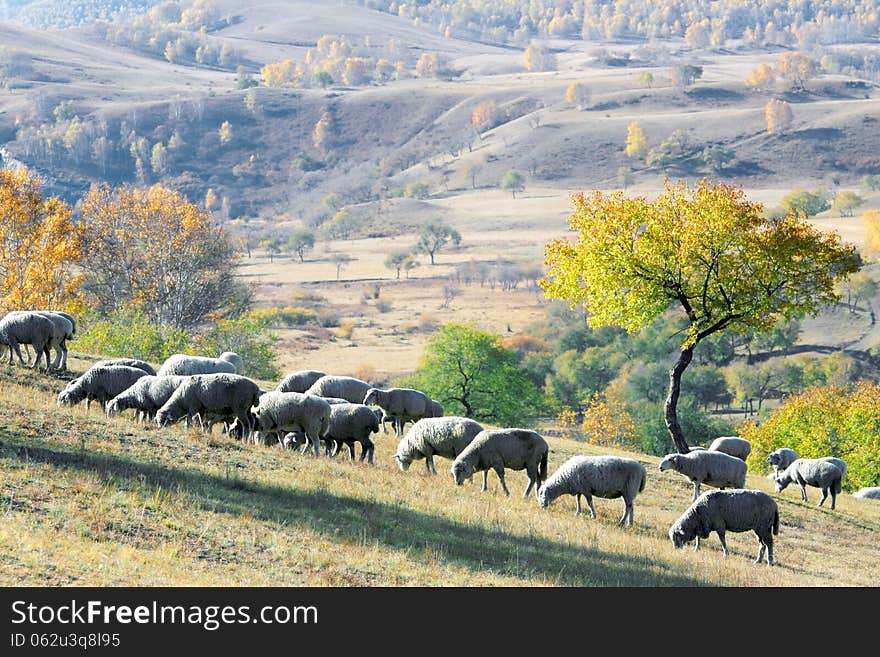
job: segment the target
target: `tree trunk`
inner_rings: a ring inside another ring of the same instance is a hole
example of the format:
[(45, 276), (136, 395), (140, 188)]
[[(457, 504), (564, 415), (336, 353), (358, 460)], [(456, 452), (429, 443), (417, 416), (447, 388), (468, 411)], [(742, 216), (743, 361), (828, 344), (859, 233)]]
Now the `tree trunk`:
[(677, 414), (677, 405), (680, 393), (681, 376), (690, 363), (693, 357), (693, 348), (688, 348), (681, 351), (679, 357), (670, 372), (668, 395), (665, 402), (664, 409), (665, 423), (678, 451), (682, 453), (689, 453), (689, 447), (678, 421)]

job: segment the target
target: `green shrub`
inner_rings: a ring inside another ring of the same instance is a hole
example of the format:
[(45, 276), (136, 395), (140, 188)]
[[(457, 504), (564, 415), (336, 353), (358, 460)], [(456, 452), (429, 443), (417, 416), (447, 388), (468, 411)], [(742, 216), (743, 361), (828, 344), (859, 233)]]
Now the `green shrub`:
[(277, 337), (269, 331), (269, 322), (264, 318), (249, 313), (237, 319), (219, 320), (204, 333), (193, 338), (187, 349), (188, 354), (200, 355), (214, 357), (225, 351), (232, 351), (240, 355), (245, 364), (245, 375), (253, 378), (272, 380), (280, 378), (282, 372), (277, 368), (274, 347)]
[(285, 308), (267, 308), (257, 309), (251, 312), (250, 316), (255, 319), (266, 322), (269, 327), (284, 327), (288, 328), (296, 326), (300, 326), (319, 323), (318, 315), (314, 310), (302, 307), (287, 307)]
[(190, 338), (186, 331), (169, 326), (154, 325), (144, 316), (134, 311), (119, 311), (106, 315), (90, 314), (83, 317), (78, 324), (78, 338), (70, 345), (75, 351), (109, 357), (121, 357), (136, 358), (154, 362), (161, 362), (171, 355), (184, 350)]
[(767, 461), (769, 453), (781, 447), (793, 448), (802, 458), (838, 457), (847, 462), (847, 471), (842, 487), (847, 490), (880, 485), (880, 385), (865, 380), (850, 386), (832, 386), (812, 388), (798, 395), (788, 397), (784, 405), (774, 411), (760, 426), (750, 422), (739, 426), (739, 435), (751, 441), (752, 450), (748, 460), (750, 471), (769, 472)]

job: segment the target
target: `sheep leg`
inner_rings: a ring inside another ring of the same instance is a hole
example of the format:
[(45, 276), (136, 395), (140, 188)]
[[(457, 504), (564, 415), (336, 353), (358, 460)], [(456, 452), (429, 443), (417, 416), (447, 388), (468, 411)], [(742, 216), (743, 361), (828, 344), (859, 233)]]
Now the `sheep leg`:
[[(16, 341), (11, 341), (9, 345), (9, 359), (8, 364), (11, 366), (13, 363), (13, 350), (18, 358), (22, 367), (25, 367), (25, 362), (21, 354), (21, 350), (19, 345)], [(28, 364), (30, 364), (30, 356), (28, 359)]]
[(824, 487), (820, 490), (822, 490), (822, 496), (820, 501), (818, 504), (818, 506), (822, 507), (824, 503), (828, 496), (828, 487)]
[(576, 497), (576, 516), (580, 515), (582, 510), (581, 507), (581, 494), (577, 493), (575, 497)]
[(618, 525), (625, 525), (630, 526), (633, 522), (633, 503), (630, 501), (625, 501), (625, 510), (623, 515)]
[(806, 488), (804, 485), (799, 483), (800, 489), (801, 489), (802, 499), (803, 502), (807, 502)]
[(503, 466), (499, 467), (500, 466), (494, 466), (493, 468), (498, 476), (505, 494), (509, 497), (510, 493), (506, 485), (504, 477), (504, 470)]
[(590, 511), (591, 518), (594, 519), (597, 517), (593, 501), (592, 495), (584, 494)]
[(481, 492), (485, 492), (487, 490), (487, 486), (488, 470), (483, 470), (482, 475), (483, 475), (482, 479), (482, 483)]
[(720, 530), (716, 530), (721, 544), (723, 553), (725, 557), (729, 557), (729, 551), (726, 544), (725, 536), (725, 532)]
[(701, 485), (699, 481), (695, 481), (694, 484), (694, 488), (693, 493), (692, 502), (696, 501), (697, 497), (699, 496), (700, 488)]
[(433, 454), (426, 455), (426, 465), (428, 472), (437, 475), (436, 469), (434, 465), (433, 458)]
[(306, 434), (308, 438), (312, 443), (313, 447), (313, 450), (315, 458), (320, 458), (320, 438), (316, 436), (312, 436), (308, 434)]
[(832, 498), (831, 509), (833, 510), (835, 509), (836, 501), (836, 492), (832, 485), (831, 494)]

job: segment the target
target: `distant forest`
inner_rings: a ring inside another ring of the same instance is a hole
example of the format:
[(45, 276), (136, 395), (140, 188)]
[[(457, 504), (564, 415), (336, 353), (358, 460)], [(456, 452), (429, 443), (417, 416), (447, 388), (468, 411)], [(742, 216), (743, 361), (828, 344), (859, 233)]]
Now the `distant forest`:
[(802, 46), (805, 39), (821, 45), (860, 42), (878, 35), (880, 24), (880, 1), (869, 0), (704, 0), (529, 0), (358, 0), (360, 5), (411, 19), (416, 24), (430, 26), (447, 36), (517, 44), (521, 45), (534, 38), (579, 38), (590, 39), (659, 38), (685, 37), (690, 28), (705, 31), (712, 45), (723, 46), (726, 39), (741, 39), (752, 42)]

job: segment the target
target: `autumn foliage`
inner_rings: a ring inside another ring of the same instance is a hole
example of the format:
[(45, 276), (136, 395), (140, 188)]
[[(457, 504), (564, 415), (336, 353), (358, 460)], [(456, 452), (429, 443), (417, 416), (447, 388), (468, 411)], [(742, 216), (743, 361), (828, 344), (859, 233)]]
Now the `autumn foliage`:
[(82, 255), (81, 232), (71, 219), (71, 211), (67, 204), (55, 197), (43, 198), (40, 178), (25, 168), (17, 170), (0, 169), (0, 309), (41, 309), (70, 307), (79, 301), (79, 288), (82, 277), (77, 267)]
[(867, 381), (861, 381), (852, 386), (817, 387), (788, 398), (783, 406), (773, 412), (763, 424), (747, 423), (740, 427), (740, 435), (752, 442), (752, 451), (748, 460), (750, 470), (768, 471), (767, 458), (769, 453), (781, 447), (793, 448), (802, 458), (839, 457), (847, 463), (847, 472), (842, 484), (845, 490), (854, 490), (863, 487), (880, 485), (880, 385)]
[(209, 318), (240, 310), (247, 295), (234, 275), (237, 261), (233, 247), (225, 231), (215, 225), (209, 213), (189, 202), (179, 193), (159, 185), (147, 189), (101, 186), (92, 188), (82, 201), (84, 258), (87, 273), (84, 289), (93, 305), (101, 312), (132, 310), (142, 313), (155, 323), (190, 329)]

